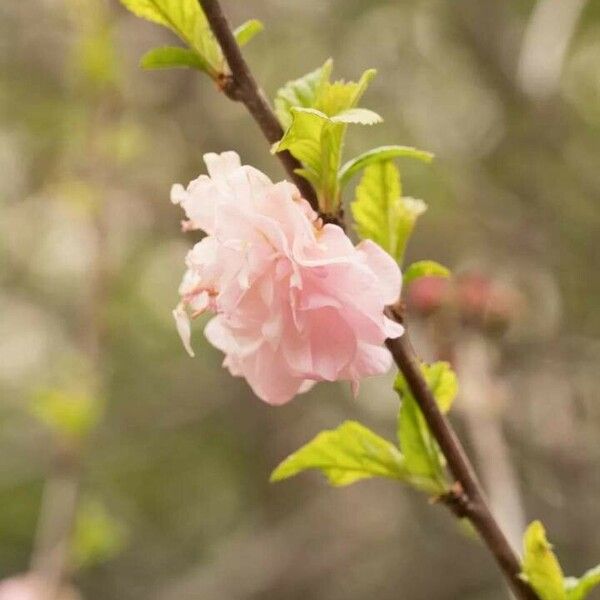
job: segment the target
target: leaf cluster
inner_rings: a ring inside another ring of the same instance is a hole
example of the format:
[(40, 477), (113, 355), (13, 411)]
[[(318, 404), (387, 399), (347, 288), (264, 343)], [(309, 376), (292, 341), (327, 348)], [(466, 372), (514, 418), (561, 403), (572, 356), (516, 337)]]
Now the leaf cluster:
[[(341, 486), (366, 478), (380, 477), (403, 481), (420, 490), (432, 495), (443, 494), (449, 487), (444, 460), (416, 402), (403, 379), (399, 375), (395, 387), (402, 398), (397, 427), (398, 441), (397, 445), (386, 440), (361, 424), (353, 421), (347, 421), (334, 430), (324, 431), (283, 461), (272, 473), (271, 480), (276, 481), (286, 479), (306, 470), (320, 470), (332, 485)], [(457, 378), (447, 362), (438, 362), (431, 365), (423, 365), (424, 376), (441, 410), (445, 412), (449, 410), (458, 390)]]
[[(357, 105), (375, 74), (374, 70), (365, 71), (358, 82), (331, 81), (332, 61), (328, 59), (323, 66), (298, 79), (286, 83), (277, 93), (275, 99), (276, 114), (285, 130), (283, 138), (273, 147), (274, 151), (289, 150), (303, 165), (297, 172), (311, 183), (317, 193), (320, 211), (325, 214), (335, 214), (340, 210), (343, 190), (357, 173), (363, 172), (356, 189), (351, 209), (357, 232), (362, 239), (370, 239), (377, 243), (401, 264), (408, 243), (418, 218), (428, 208), (424, 201), (403, 195), (400, 171), (394, 161), (399, 158), (410, 158), (429, 163), (434, 158), (431, 153), (408, 146), (388, 145), (374, 148), (342, 164), (342, 156), (346, 131), (349, 124), (373, 125), (382, 121), (380, 115)], [(420, 276), (449, 277), (449, 269), (433, 261), (421, 261), (409, 267), (405, 281), (409, 283)]]
[[(307, 179), (316, 190), (321, 212), (331, 215), (340, 209), (342, 191), (355, 174), (371, 165), (403, 156), (414, 158), (428, 162), (433, 158), (430, 153), (403, 146), (385, 146), (374, 149), (342, 164), (342, 155), (346, 131), (349, 124), (373, 125), (383, 121), (377, 113), (357, 106), (375, 74), (374, 70), (366, 70), (357, 82), (331, 81), (332, 61), (328, 60), (323, 66), (298, 79), (289, 82), (278, 91), (275, 98), (276, 113), (285, 130), (284, 136), (274, 147), (274, 151), (289, 150), (304, 166), (297, 172)], [(377, 199), (384, 203), (386, 199)], [(359, 234), (362, 227), (359, 223)]]
[[(352, 210), (358, 235), (375, 241), (400, 263), (417, 219), (427, 208), (423, 201), (403, 196), (400, 172), (394, 164), (395, 159), (407, 157), (425, 162), (432, 161), (433, 154), (409, 146), (387, 145), (372, 149), (342, 164), (345, 135), (349, 124), (371, 125), (382, 122), (382, 118), (375, 112), (358, 105), (375, 73), (373, 69), (365, 71), (358, 81), (332, 80), (333, 61), (328, 60), (319, 68), (297, 79), (287, 82), (277, 93), (274, 100), (275, 112), (284, 129), (284, 136), (273, 147), (273, 152), (288, 150), (302, 165), (296, 172), (310, 182), (316, 192), (320, 210), (324, 215), (335, 215), (340, 211), (343, 190), (357, 173), (364, 172), (357, 188)], [(168, 28), (186, 45), (154, 48), (141, 57), (141, 65), (146, 69), (190, 68), (205, 72), (216, 81), (230, 73), (220, 47), (197, 0), (121, 0), (124, 6), (138, 16)], [(246, 44), (264, 28), (260, 21), (252, 18), (236, 29), (234, 34), (239, 46)], [(428, 268), (412, 268), (411, 278), (427, 275), (447, 276), (448, 270), (430, 261)]]
[[(141, 58), (141, 67), (148, 69), (177, 68), (181, 67), (193, 68), (204, 72), (215, 80), (227, 72), (227, 66), (221, 49), (211, 30), (207, 20), (197, 0), (121, 0), (122, 4), (137, 16), (165, 27), (178, 36), (185, 46), (170, 46), (152, 49)], [(255, 18), (244, 23), (235, 30), (234, 34), (239, 45), (243, 46), (264, 28), (262, 23)]]
[(103, 404), (100, 399), (91, 394), (83, 392), (73, 392), (51, 387), (50, 389), (40, 389), (34, 394), (29, 408), (31, 413), (35, 417), (57, 435), (62, 438), (75, 441), (84, 439), (90, 433), (100, 420), (103, 410)]

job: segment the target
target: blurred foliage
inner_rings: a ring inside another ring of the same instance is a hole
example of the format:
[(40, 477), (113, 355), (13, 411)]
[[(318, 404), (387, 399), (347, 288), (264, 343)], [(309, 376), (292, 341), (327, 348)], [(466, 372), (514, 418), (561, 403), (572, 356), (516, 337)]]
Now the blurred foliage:
[(124, 547), (126, 537), (125, 528), (110, 515), (104, 505), (96, 500), (87, 498), (81, 502), (76, 519), (72, 543), (74, 564), (80, 569), (89, 567), (115, 557)]
[(80, 393), (72, 393), (57, 389), (38, 390), (34, 395), (31, 405), (31, 411), (33, 415), (55, 432), (58, 436), (77, 439), (86, 437), (97, 424), (102, 414), (100, 401), (88, 394)]
[[(271, 481), (282, 481), (310, 469), (320, 470), (333, 486), (344, 486), (367, 478), (380, 477), (403, 481), (435, 497), (449, 491), (445, 469), (445, 460), (403, 376), (398, 374), (394, 387), (401, 397), (397, 431), (398, 448), (358, 422), (346, 421), (334, 430), (321, 431), (317, 436), (281, 462), (271, 475)], [(425, 380), (443, 414), (448, 412), (458, 392), (458, 381), (449, 363), (440, 361), (430, 365), (423, 363), (422, 368)]]
[[(103, 517), (95, 518), (84, 546), (112, 548), (76, 575), (84, 598), (110, 600), (211, 598), (357, 600), (367, 597), (425, 599), (497, 600), (506, 596), (494, 567), (478, 546), (458, 535), (450, 517), (392, 481), (369, 481), (336, 491), (307, 476), (271, 487), (267, 475), (280, 460), (320, 430), (356, 418), (392, 440), (397, 401), (388, 380), (366, 381), (356, 402), (344, 387), (322, 385), (280, 410), (261, 405), (241, 382), (220, 369), (221, 355), (205, 344), (192, 362), (181, 348), (171, 318), (186, 250), (193, 240), (179, 234), (179, 214), (168, 202), (170, 184), (198, 176), (203, 152), (236, 149), (245, 161), (280, 179), (282, 174), (255, 126), (241, 107), (218, 94), (210, 80), (189, 70), (144, 72), (137, 64), (145, 51), (174, 43), (171, 33), (135, 18), (115, 0), (28, 0), (0, 3), (0, 549), (0, 577), (27, 569), (45, 480), (52, 459), (46, 427), (30, 416), (30, 397), (38, 390), (89, 389), (64, 384), (80, 378), (79, 359), (85, 355), (106, 407), (84, 457), (82, 486), (127, 532), (127, 545), (105, 543)], [(589, 524), (600, 521), (600, 405), (597, 400), (600, 320), (597, 308), (600, 280), (592, 275), (599, 255), (600, 223), (600, 10), (597, 2), (586, 1), (568, 45), (557, 86), (542, 97), (524, 89), (517, 77), (523, 39), (534, 13), (534, 0), (315, 1), (258, 0), (254, 2), (223, 2), (234, 24), (260, 17), (266, 28), (244, 51), (271, 99), (280, 87), (333, 57), (338, 75), (350, 80), (372, 66), (378, 70), (364, 102), (387, 118), (383, 126), (355, 129), (345, 142), (347, 157), (396, 142), (436, 152), (435, 162), (402, 161), (403, 186), (430, 206), (406, 252), (407, 264), (426, 255), (457, 271), (474, 264), (519, 288), (526, 305), (498, 346), (500, 369), (510, 401), (501, 414), (528, 514), (539, 516), (553, 535), (566, 572), (583, 572), (600, 554), (600, 541)]]
[(215, 79), (222, 72), (224, 61), (221, 49), (213, 35), (198, 2), (194, 0), (122, 0), (123, 5), (140, 17), (168, 28), (187, 44), (194, 53), (200, 69)]
[[(318, 72), (312, 71), (299, 80), (287, 83), (276, 95), (278, 113), (283, 123), (290, 121), (281, 140), (273, 146), (273, 151), (288, 151), (304, 165), (296, 171), (310, 182), (317, 194), (320, 211), (326, 214), (335, 214), (339, 209), (341, 202), (341, 184), (342, 153), (348, 124), (372, 125), (381, 122), (381, 117), (372, 111), (356, 107), (376, 73), (373, 69), (366, 70), (357, 82), (340, 80), (330, 81), (333, 61), (328, 60)], [(291, 104), (301, 88), (304, 88), (304, 96), (300, 105)], [(282, 101), (287, 97), (287, 103)]]

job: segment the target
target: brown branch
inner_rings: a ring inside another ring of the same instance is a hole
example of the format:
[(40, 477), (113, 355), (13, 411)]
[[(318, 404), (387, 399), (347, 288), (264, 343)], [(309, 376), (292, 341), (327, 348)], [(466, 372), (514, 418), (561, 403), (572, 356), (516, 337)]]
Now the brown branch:
[[(519, 578), (520, 569), (520, 561), (490, 510), (478, 479), (461, 443), (448, 420), (439, 409), (437, 403), (422, 374), (420, 364), (407, 333), (400, 338), (387, 340), (386, 344), (391, 352), (395, 362), (405, 378), (413, 395), (418, 403), (430, 429), (446, 459), (450, 471), (460, 485), (460, 493), (452, 496), (451, 500), (459, 499), (460, 515), (468, 518), (485, 542), (511, 586), (517, 598), (525, 600), (535, 600), (539, 598), (530, 587)], [(389, 314), (399, 320), (394, 311)], [(453, 505), (449, 507), (454, 510)]]
[[(385, 341), (403, 375), (447, 461), (450, 471), (460, 485), (456, 489), (460, 491), (443, 500), (445, 504), (453, 506), (455, 514), (464, 515), (471, 521), (492, 554), (519, 600), (539, 600), (537, 594), (518, 577), (521, 570), (518, 556), (513, 550), (490, 510), (473, 468), (451, 425), (441, 412), (421, 372), (420, 363), (406, 333), (401, 338)], [(231, 70), (231, 76), (224, 76), (221, 82), (221, 89), (231, 98), (244, 104), (259, 125), (268, 141), (273, 144), (281, 138), (283, 131), (267, 100), (257, 84), (243, 57), (226, 18), (223, 13), (218, 0), (199, 0), (213, 32), (220, 45)], [(316, 196), (311, 185), (293, 171), (301, 165), (287, 151), (278, 154), (284, 167), (303, 195), (316, 209)], [(401, 321), (401, 314), (391, 309), (388, 314), (396, 320)]]
[[(284, 133), (283, 129), (263, 92), (259, 87), (242, 54), (233, 34), (232, 30), (217, 0), (198, 0), (227, 61), (231, 74), (223, 74), (218, 83), (223, 92), (231, 99), (243, 103), (259, 126), (268, 142), (273, 145), (280, 140)], [(295, 170), (303, 166), (287, 150), (276, 154), (288, 174), (300, 191), (302, 195), (317, 212), (319, 208), (317, 198), (314, 190), (307, 180), (296, 174)]]

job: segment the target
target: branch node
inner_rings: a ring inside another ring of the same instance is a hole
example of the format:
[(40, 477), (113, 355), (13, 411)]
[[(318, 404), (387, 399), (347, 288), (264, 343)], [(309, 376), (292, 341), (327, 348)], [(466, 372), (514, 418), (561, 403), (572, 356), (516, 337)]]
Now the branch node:
[(443, 503), (458, 519), (467, 518), (473, 513), (473, 505), (463, 488), (459, 481), (456, 481), (450, 490), (434, 499), (434, 503)]
[(221, 72), (217, 76), (215, 80), (218, 90), (226, 95), (231, 100), (238, 102), (243, 100), (238, 83), (230, 73), (226, 73)]
[(404, 302), (399, 298), (396, 303), (388, 307), (389, 310), (393, 319), (399, 323), (403, 325), (405, 320), (404, 316), (406, 311), (406, 306)]

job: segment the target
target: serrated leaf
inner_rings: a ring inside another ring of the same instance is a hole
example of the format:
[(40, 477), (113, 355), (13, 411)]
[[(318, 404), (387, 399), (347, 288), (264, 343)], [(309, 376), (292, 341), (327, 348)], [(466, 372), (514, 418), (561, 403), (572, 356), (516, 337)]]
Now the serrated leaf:
[(140, 61), (141, 68), (150, 69), (177, 68), (193, 68), (204, 71), (208, 71), (209, 67), (197, 53), (189, 49), (178, 47), (163, 47), (153, 49), (147, 52)]
[(429, 388), (432, 392), (440, 409), (443, 413), (447, 413), (450, 409), (458, 393), (458, 380), (455, 373), (448, 362), (444, 361), (438, 361), (432, 364), (423, 364), (422, 368), (425, 379)]
[(541, 600), (567, 600), (567, 596), (563, 572), (550, 544), (547, 539), (544, 527), (540, 521), (534, 521), (529, 526), (524, 535), (524, 552), (522, 564), (522, 576), (536, 592)]
[(367, 168), (356, 191), (356, 198), (351, 207), (358, 232), (361, 238), (370, 238), (394, 256), (394, 252), (390, 252), (393, 245), (392, 216), (392, 205), (400, 199), (401, 190), (399, 173), (392, 162), (384, 161), (372, 165)]
[(287, 82), (284, 86), (277, 91), (274, 102), (276, 114), (285, 130), (291, 125), (292, 121), (291, 109), (295, 107), (306, 108), (314, 108), (319, 91), (324, 82), (329, 80), (333, 64), (330, 58), (323, 66), (295, 80)]
[(404, 479), (406, 475), (402, 456), (396, 447), (359, 423), (352, 421), (346, 421), (336, 429), (321, 432), (315, 438), (283, 461), (272, 473), (270, 481), (281, 481), (309, 469), (320, 470), (333, 486), (343, 486), (365, 478), (380, 477), (395, 479)]
[(390, 145), (378, 147), (364, 153), (345, 163), (340, 170), (340, 183), (343, 188), (355, 174), (372, 163), (386, 161), (396, 158), (405, 157), (413, 158), (425, 162), (431, 162), (434, 156), (432, 153), (411, 147), (405, 146)]
[(403, 284), (407, 286), (416, 279), (423, 277), (438, 277), (447, 278), (451, 276), (450, 270), (436, 261), (428, 260), (423, 260), (411, 264), (403, 273)]
[(206, 70), (209, 75), (216, 77), (222, 69), (223, 61), (221, 49), (214, 37), (204, 14), (197, 0), (121, 0), (122, 4), (137, 16), (167, 27), (177, 35), (196, 52), (207, 66)]
[(567, 593), (567, 600), (584, 600), (595, 587), (600, 585), (600, 564), (594, 568), (589, 570), (579, 578), (574, 578), (572, 577), (566, 578), (565, 585)]
[(234, 36), (239, 46), (243, 46), (250, 42), (254, 37), (264, 29), (263, 23), (257, 19), (252, 19), (245, 22), (234, 30)]
[[(418, 476), (436, 486), (438, 494), (446, 490), (445, 461), (434, 438), (430, 432), (422, 413), (410, 390), (409, 386), (403, 376), (398, 374), (395, 384), (395, 390), (400, 394), (402, 402), (398, 418), (398, 436), (400, 447), (405, 459), (406, 468), (412, 476)], [(450, 408), (458, 390), (458, 385), (456, 377), (449, 364), (441, 361), (431, 365), (423, 364), (422, 368), (425, 379), (429, 388), (432, 392), (442, 412), (447, 412)]]
[(356, 190), (356, 197), (351, 207), (357, 230), (361, 238), (367, 238), (376, 242), (399, 262), (402, 261), (405, 249), (417, 219), (426, 209), (425, 203), (419, 200), (401, 196), (401, 183), (399, 171), (391, 161), (380, 161), (369, 164), (365, 169), (363, 176)]
[(382, 117), (373, 111), (362, 108), (354, 108), (352, 109), (345, 110), (331, 117), (331, 121), (337, 123), (371, 125), (379, 123), (383, 121)]
[[(303, 79), (289, 84), (279, 92), (276, 101), (279, 117), (284, 124), (290, 123), (281, 141), (275, 147), (276, 151), (287, 150), (303, 164), (303, 168), (297, 172), (310, 181), (316, 189), (320, 210), (326, 214), (336, 213), (341, 200), (338, 176), (341, 163), (342, 150), (347, 124), (351, 123), (368, 124), (379, 122), (381, 118), (375, 112), (355, 107), (376, 71), (366, 71), (358, 82), (329, 81), (331, 63), (327, 62), (321, 70), (310, 74)], [(304, 90), (303, 106), (292, 105), (299, 90)]]
[(315, 108), (320, 111), (331, 117), (335, 116), (342, 112), (356, 107), (369, 84), (376, 74), (376, 70), (370, 69), (363, 73), (358, 82), (348, 82), (341, 80), (333, 82), (325, 81), (320, 88), (315, 104)]

